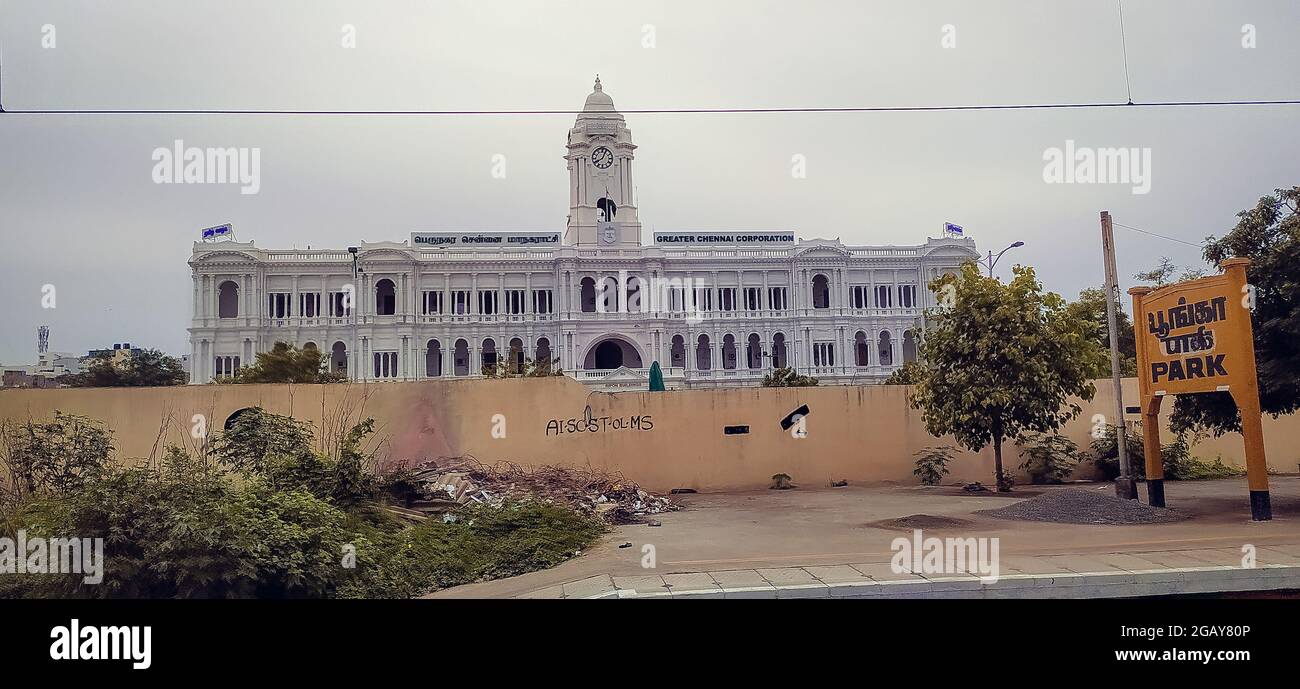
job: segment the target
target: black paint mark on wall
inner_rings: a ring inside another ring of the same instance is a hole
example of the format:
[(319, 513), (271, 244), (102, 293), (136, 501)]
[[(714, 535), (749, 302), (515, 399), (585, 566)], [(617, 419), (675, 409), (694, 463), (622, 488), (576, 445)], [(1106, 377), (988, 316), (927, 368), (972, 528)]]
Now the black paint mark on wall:
[(797, 423), (800, 418), (805, 417), (811, 413), (809, 407), (805, 404), (800, 407), (789, 414), (780, 421), (782, 429), (788, 431), (793, 425)]
[(751, 428), (747, 425), (737, 425), (733, 426), (724, 426), (724, 434), (728, 435), (749, 434)]

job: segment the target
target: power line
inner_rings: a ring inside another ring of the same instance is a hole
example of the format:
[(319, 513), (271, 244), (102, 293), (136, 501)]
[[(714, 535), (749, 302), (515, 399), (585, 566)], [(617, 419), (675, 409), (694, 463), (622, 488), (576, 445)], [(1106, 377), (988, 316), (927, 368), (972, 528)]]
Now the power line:
[(1127, 56), (1126, 38), (1122, 4), (1124, 0), (1117, 0), (1119, 19), (1119, 23), (1121, 31), (1121, 41), (1128, 102), (1132, 104), (1132, 96), (1131, 81)]
[[(939, 105), (927, 106), (734, 107), (714, 108), (642, 108), (619, 110), (619, 114), (745, 114), (826, 113), (924, 112), (1072, 109), (1123, 108), (1267, 106), (1300, 105), (1300, 99), (1281, 99), (1277, 100), (1160, 101), (1143, 103), (1114, 102)], [(399, 115), (442, 116), (581, 115), (583, 110), (555, 109), (460, 110), (315, 110), (259, 109), (69, 109), (10, 109), (0, 113), (6, 115), (213, 115), (380, 116)]]
[(1203, 248), (1203, 244), (1190, 242), (1176, 238), (1152, 232), (1139, 228), (1112, 221), (1112, 225), (1155, 237), (1199, 248)]

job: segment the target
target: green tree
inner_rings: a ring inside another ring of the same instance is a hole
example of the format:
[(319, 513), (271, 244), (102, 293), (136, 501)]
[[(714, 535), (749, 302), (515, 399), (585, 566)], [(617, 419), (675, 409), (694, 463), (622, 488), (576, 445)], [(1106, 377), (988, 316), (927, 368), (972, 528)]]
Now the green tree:
[(931, 323), (919, 345), (920, 377), (910, 393), (911, 404), (922, 411), (927, 430), (936, 437), (951, 434), (961, 446), (975, 452), (992, 443), (995, 457), (995, 474), (1000, 492), (1010, 489), (1011, 479), (1003, 470), (1002, 446), (1005, 439), (1020, 439), (1026, 431), (1050, 432), (1081, 413), (1081, 407), (1070, 398), (1090, 400), (1096, 391), (1090, 379), (1105, 356), (1097, 342), (1097, 324), (1071, 318), (1064, 301), (1057, 293), (1044, 293), (1031, 267), (1015, 266), (1010, 283), (982, 276), (977, 265), (969, 262), (956, 274), (943, 275), (930, 285), (931, 290), (952, 295), (951, 306), (928, 314)]
[(310, 347), (300, 349), (286, 342), (276, 342), (270, 351), (258, 353), (254, 365), (242, 367), (234, 376), (219, 382), (243, 384), (260, 383), (332, 383), (345, 381), (345, 375), (328, 371), (329, 360), (318, 348)]
[[(1251, 292), (1248, 296), (1253, 305), (1251, 313), (1262, 412), (1276, 416), (1293, 413), (1300, 405), (1300, 241), (1300, 187), (1292, 187), (1261, 198), (1254, 208), (1239, 212), (1237, 225), (1222, 238), (1207, 237), (1203, 254), (1205, 260), (1215, 266), (1227, 258), (1242, 257), (1250, 259), (1247, 274)], [(1240, 415), (1228, 391), (1177, 396), (1170, 427), (1177, 432), (1187, 430), (1208, 431), (1216, 435), (1240, 430)]]
[(510, 358), (498, 359), (494, 365), (484, 366), (481, 372), (488, 378), (543, 377), (564, 375), (559, 367), (560, 359), (556, 358), (550, 361), (544, 359), (539, 362), (529, 358), (522, 359), (522, 364), (516, 356), (516, 349)]
[[(1170, 258), (1166, 256), (1161, 258), (1159, 264), (1151, 269), (1137, 273), (1134, 277), (1141, 282), (1153, 283), (1156, 288), (1170, 283), (1171, 279), (1178, 269)], [(1206, 271), (1200, 268), (1184, 267), (1177, 280), (1179, 282), (1197, 279), (1205, 276)]]
[(144, 387), (182, 385), (187, 382), (187, 377), (179, 360), (154, 349), (146, 349), (127, 356), (117, 363), (111, 355), (104, 354), (90, 360), (81, 373), (61, 377), (59, 381), (73, 387)]
[(761, 383), (761, 387), (806, 387), (818, 385), (818, 378), (798, 374), (792, 367), (782, 367), (774, 370), (769, 374), (765, 375)]
[(896, 370), (885, 380), (883, 384), (888, 385), (914, 385), (920, 380), (921, 370), (921, 365), (915, 361), (908, 361)]
[[(1085, 320), (1097, 324), (1096, 341), (1107, 355), (1092, 374), (1093, 378), (1109, 378), (1111, 374), (1111, 367), (1108, 354), (1110, 349), (1109, 331), (1106, 309), (1106, 292), (1104, 288), (1088, 288), (1081, 290), (1079, 298), (1066, 307), (1070, 317), (1081, 321)], [(1116, 311), (1118, 330), (1118, 345), (1121, 357), (1121, 376), (1135, 376), (1137, 372), (1135, 331), (1129, 315), (1121, 308)]]

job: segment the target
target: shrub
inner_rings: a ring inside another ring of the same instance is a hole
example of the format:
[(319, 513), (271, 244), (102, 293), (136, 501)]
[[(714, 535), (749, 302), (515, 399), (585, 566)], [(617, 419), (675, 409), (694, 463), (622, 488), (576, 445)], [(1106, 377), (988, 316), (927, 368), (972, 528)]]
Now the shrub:
[(914, 453), (915, 461), (914, 475), (919, 477), (923, 485), (936, 485), (941, 481), (944, 474), (950, 473), (947, 465), (952, 459), (955, 448), (948, 446), (928, 447)]
[(79, 488), (87, 480), (103, 472), (109, 464), (112, 451), (112, 434), (102, 424), (87, 417), (55, 411), (50, 422), (18, 424), (6, 420), (0, 427), (0, 460), (4, 465), (13, 501), (42, 492), (65, 493)]
[(1024, 461), (1019, 468), (1031, 477), (1031, 484), (1059, 484), (1069, 477), (1075, 466), (1081, 460), (1081, 454), (1077, 444), (1059, 433), (1027, 433), (1021, 441), (1021, 455)]
[[(1089, 445), (1094, 454), (1093, 464), (1101, 471), (1104, 480), (1113, 481), (1119, 476), (1120, 470), (1118, 457), (1117, 426), (1106, 425), (1101, 438), (1095, 438)], [(1141, 433), (1125, 430), (1125, 444), (1130, 466), (1135, 478), (1141, 481), (1145, 476), (1144, 444)]]
[(761, 387), (801, 387), (818, 386), (818, 378), (798, 374), (791, 366), (774, 369), (770, 374), (765, 375), (761, 383)]

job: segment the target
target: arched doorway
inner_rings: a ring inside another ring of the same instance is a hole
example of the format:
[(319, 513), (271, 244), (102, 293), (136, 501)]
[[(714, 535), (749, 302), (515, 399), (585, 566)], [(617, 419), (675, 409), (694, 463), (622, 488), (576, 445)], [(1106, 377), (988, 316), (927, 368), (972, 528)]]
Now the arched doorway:
[(218, 317), (223, 319), (236, 318), (239, 316), (239, 290), (237, 285), (232, 281), (225, 281), (219, 286), (218, 311)]
[(858, 331), (855, 335), (855, 344), (854, 348), (855, 356), (855, 365), (859, 367), (864, 367), (869, 365), (869, 352), (866, 335), (864, 331)]
[(772, 364), (774, 368), (782, 368), (788, 366), (786, 352), (785, 336), (779, 332), (773, 336), (772, 347)]
[(917, 356), (917, 349), (915, 337), (912, 330), (907, 330), (904, 334), (902, 349), (903, 363), (915, 361)]
[(588, 349), (584, 359), (583, 369), (588, 370), (607, 370), (616, 369), (622, 366), (630, 368), (642, 368), (644, 364), (639, 351), (632, 343), (617, 336), (608, 336), (595, 343)]
[(685, 353), (684, 338), (680, 335), (674, 335), (671, 342), (670, 355), (670, 366), (680, 368), (685, 366)]
[(746, 342), (747, 368), (752, 369), (758, 369), (762, 367), (762, 361), (763, 355), (760, 336), (756, 333), (751, 333)]
[(711, 343), (708, 334), (702, 334), (698, 337), (696, 351), (696, 366), (698, 370), (711, 370)]
[(829, 282), (827, 276), (820, 274), (814, 276), (812, 287), (813, 307), (817, 309), (822, 309), (829, 308), (830, 297)]
[(453, 375), (458, 376), (465, 376), (469, 374), (469, 350), (467, 341), (463, 338), (457, 340), (454, 345), (453, 354)]
[(390, 280), (385, 278), (380, 280), (376, 285), (376, 315), (394, 315), (396, 310), (396, 305), (395, 284)]
[(893, 366), (893, 345), (890, 332), (886, 330), (880, 333), (879, 346), (879, 364), (883, 366)]

